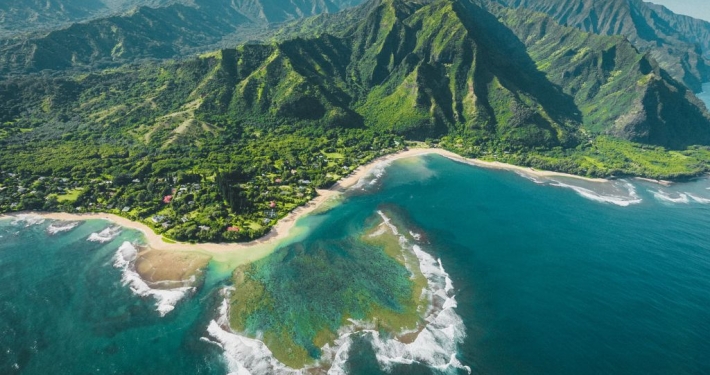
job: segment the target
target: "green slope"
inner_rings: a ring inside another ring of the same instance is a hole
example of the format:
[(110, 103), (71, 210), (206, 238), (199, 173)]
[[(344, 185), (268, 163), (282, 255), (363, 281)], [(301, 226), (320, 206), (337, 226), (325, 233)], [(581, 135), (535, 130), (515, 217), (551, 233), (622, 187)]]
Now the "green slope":
[(153, 7), (143, 6), (130, 12), (73, 24), (67, 28), (0, 41), (0, 74), (18, 74), (48, 70), (82, 69), (113, 66), (145, 59), (167, 59), (205, 51), (226, 44), (233, 45), (259, 36), (267, 31), (270, 25), (325, 12), (334, 12), (357, 3), (361, 0), (303, 0), (287, 2), (268, 0), (211, 1), (205, 0), (181, 1)]
[(657, 62), (677, 80), (685, 84), (696, 92), (700, 92), (702, 82), (710, 80), (710, 71), (706, 57), (710, 55), (707, 40), (703, 40), (710, 29), (710, 24), (699, 21), (695, 23), (688, 19), (639, 0), (613, 0), (605, 1), (583, 0), (494, 0), (504, 5), (517, 8), (527, 8), (547, 14), (561, 24), (572, 26), (588, 32), (603, 35), (622, 35), (641, 51), (650, 53)]
[[(404, 147), (404, 140), (440, 140), (441, 145), (467, 156), (494, 156), (503, 161), (594, 176), (628, 174), (675, 178), (697, 175), (708, 170), (708, 149), (689, 145), (710, 145), (710, 121), (704, 107), (687, 88), (666, 74), (650, 56), (639, 52), (624, 38), (590, 34), (558, 24), (543, 14), (465, 0), (409, 1), (401, 0), (374, 0), (357, 9), (292, 26), (292, 37), (264, 44), (249, 44), (178, 61), (144, 63), (85, 74), (66, 74), (19, 77), (0, 82), (0, 175), (4, 189), (0, 193), (0, 211), (27, 209), (52, 209), (114, 212), (149, 223), (169, 237), (182, 240), (247, 240), (263, 234), (277, 219), (314, 196), (316, 187), (325, 187), (373, 157)], [(153, 214), (168, 218), (169, 224), (151, 222)], [(165, 195), (177, 195), (169, 206), (162, 202)]]

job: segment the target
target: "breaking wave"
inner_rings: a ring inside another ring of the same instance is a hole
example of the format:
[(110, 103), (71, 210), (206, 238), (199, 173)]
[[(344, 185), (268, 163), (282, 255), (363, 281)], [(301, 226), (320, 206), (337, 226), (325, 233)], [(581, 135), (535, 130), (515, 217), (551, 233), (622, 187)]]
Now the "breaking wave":
[(352, 186), (352, 189), (363, 190), (370, 186), (375, 185), (384, 174), (387, 167), (391, 165), (392, 160), (386, 160), (377, 163), (373, 165), (367, 174), (358, 180), (356, 184)]
[(119, 235), (121, 231), (121, 226), (109, 226), (100, 232), (96, 233), (92, 233), (87, 239), (87, 241), (97, 242), (104, 243), (111, 241)]
[(276, 359), (266, 345), (261, 341), (233, 333), (229, 327), (229, 301), (231, 293), (236, 289), (232, 287), (226, 287), (221, 290), (223, 298), (219, 311), (218, 317), (210, 322), (207, 329), (208, 337), (202, 337), (203, 341), (211, 342), (222, 348), (226, 364), (230, 375), (235, 374), (239, 375), (248, 374), (298, 374), (302, 372), (288, 367)]
[[(240, 335), (231, 331), (228, 321), (229, 313), (229, 296), (235, 288), (225, 288), (222, 292), (224, 298), (217, 318), (211, 321), (207, 329), (208, 337), (202, 339), (222, 348), (230, 374), (299, 374), (310, 369), (327, 370), (327, 374), (346, 374), (350, 349), (356, 339), (365, 339), (370, 343), (375, 353), (376, 359), (381, 368), (386, 371), (395, 365), (419, 363), (443, 373), (457, 372), (461, 370), (471, 372), (470, 368), (461, 364), (457, 357), (458, 347), (465, 337), (465, 327), (461, 318), (454, 310), (457, 306), (453, 284), (440, 261), (436, 259), (416, 245), (410, 245), (408, 239), (402, 235), (386, 215), (378, 211), (383, 220), (383, 227), (389, 228), (398, 238), (403, 250), (412, 251), (418, 260), (421, 273), (427, 278), (428, 286), (422, 292), (422, 297), (428, 301), (428, 310), (424, 315), (424, 325), (418, 330), (403, 333), (416, 334), (416, 338), (408, 343), (401, 342), (398, 338), (380, 333), (371, 322), (353, 321), (338, 330), (338, 337), (332, 345), (326, 344), (322, 349), (321, 359), (314, 365), (300, 370), (292, 369), (275, 359), (269, 349), (263, 342)], [(412, 234), (413, 238), (419, 237)]]
[(695, 201), (695, 202), (703, 204), (710, 204), (710, 199), (696, 196), (697, 195), (693, 195), (690, 193), (686, 193), (686, 195)]
[(628, 191), (628, 196), (614, 195), (604, 195), (589, 189), (578, 186), (563, 183), (553, 179), (549, 186), (568, 188), (573, 190), (581, 196), (590, 200), (603, 203), (609, 203), (624, 207), (634, 204), (638, 204), (642, 202), (642, 199), (638, 196), (635, 186), (625, 180), (624, 187)]
[(517, 171), (516, 169), (515, 173), (519, 176), (524, 178), (537, 184), (545, 184), (546, 182), (545, 180), (539, 179), (532, 175), (521, 171)]
[(660, 190), (649, 190), (657, 200), (665, 202), (674, 203), (679, 203), (686, 204), (690, 202), (690, 199), (688, 195), (684, 193), (676, 193), (678, 196), (674, 196), (670, 193)]
[(187, 294), (195, 291), (195, 287), (183, 287), (163, 290), (159, 289), (153, 289), (139, 276), (134, 267), (138, 252), (134, 245), (126, 241), (119, 248), (114, 257), (114, 267), (118, 268), (122, 270), (122, 282), (124, 286), (129, 286), (132, 292), (142, 297), (152, 297), (156, 299), (156, 309), (159, 313), (161, 317), (164, 316), (173, 310), (178, 302), (184, 298)]
[(80, 223), (81, 222), (57, 222), (50, 224), (47, 229), (48, 234), (53, 235), (60, 233), (69, 231), (77, 227)]
[(20, 214), (15, 216), (14, 215), (14, 220), (10, 224), (14, 226), (23, 225), (27, 227), (44, 223), (45, 218), (39, 215), (29, 214)]

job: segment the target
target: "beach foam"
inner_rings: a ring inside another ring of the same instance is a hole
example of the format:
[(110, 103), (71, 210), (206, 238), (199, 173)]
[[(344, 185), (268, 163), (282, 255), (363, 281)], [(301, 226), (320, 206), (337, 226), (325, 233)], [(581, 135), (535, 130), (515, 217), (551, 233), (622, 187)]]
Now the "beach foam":
[(77, 227), (80, 223), (81, 222), (57, 222), (50, 224), (47, 229), (48, 234), (53, 235), (60, 233), (69, 231)]
[(524, 178), (537, 184), (544, 184), (547, 182), (546, 181), (539, 179), (532, 175), (518, 170), (513, 171), (519, 176)]
[(360, 178), (356, 184), (350, 188), (353, 189), (363, 190), (370, 186), (375, 185), (384, 174), (387, 167), (391, 164), (392, 160), (386, 160), (375, 163), (371, 168), (366, 175)]
[(430, 308), (424, 320), (426, 324), (413, 342), (406, 344), (394, 337), (384, 336), (374, 329), (363, 328), (363, 322), (353, 322), (351, 326), (342, 327), (339, 333), (340, 337), (335, 341), (333, 347), (323, 347), (323, 355), (329, 354), (332, 360), (328, 374), (347, 374), (348, 353), (356, 337), (368, 340), (372, 347), (379, 365), (385, 371), (391, 370), (394, 365), (419, 363), (443, 373), (457, 373), (461, 370), (471, 373), (471, 369), (460, 362), (457, 357), (458, 347), (465, 337), (465, 327), (462, 320), (454, 310), (457, 305), (453, 291), (453, 284), (440, 262), (424, 251), (415, 244), (412, 248), (420, 261), (420, 269), (429, 282), (429, 287), (423, 294), (430, 299)]
[(14, 216), (14, 220), (10, 223), (15, 226), (24, 224), (25, 227), (42, 224), (45, 220), (45, 218), (39, 215), (29, 214), (21, 214)]
[(204, 339), (220, 346), (224, 352), (224, 358), (230, 375), (263, 374), (299, 374), (303, 372), (289, 368), (275, 358), (264, 342), (234, 333), (229, 328), (229, 301), (231, 293), (236, 289), (232, 287), (226, 287), (221, 290), (224, 299), (219, 309), (218, 317), (210, 322), (207, 331), (209, 337)]
[(627, 181), (624, 182), (624, 186), (628, 192), (628, 196), (610, 195), (604, 195), (589, 189), (574, 185), (567, 184), (553, 179), (549, 186), (552, 186), (572, 189), (581, 196), (590, 200), (602, 203), (609, 203), (624, 207), (634, 204), (638, 204), (642, 202), (642, 200), (638, 195), (634, 186)]
[(685, 194), (696, 202), (698, 203), (705, 204), (710, 204), (710, 199), (706, 198), (699, 197), (686, 192)]
[(103, 243), (111, 241), (120, 234), (121, 230), (121, 226), (109, 226), (100, 232), (96, 233), (92, 233), (87, 239), (87, 241), (98, 242)]
[(690, 202), (689, 196), (683, 193), (677, 193), (677, 197), (672, 196), (671, 193), (666, 192), (662, 190), (649, 190), (654, 196), (657, 200), (665, 202), (674, 203), (679, 203), (686, 204)]
[(132, 291), (136, 294), (143, 297), (152, 297), (156, 299), (156, 309), (159, 313), (161, 317), (174, 310), (176, 304), (189, 293), (195, 291), (195, 287), (183, 287), (163, 290), (150, 288), (146, 282), (142, 280), (133, 267), (137, 258), (138, 252), (134, 245), (126, 241), (119, 248), (114, 257), (114, 267), (122, 269), (122, 282), (124, 286), (129, 286)]

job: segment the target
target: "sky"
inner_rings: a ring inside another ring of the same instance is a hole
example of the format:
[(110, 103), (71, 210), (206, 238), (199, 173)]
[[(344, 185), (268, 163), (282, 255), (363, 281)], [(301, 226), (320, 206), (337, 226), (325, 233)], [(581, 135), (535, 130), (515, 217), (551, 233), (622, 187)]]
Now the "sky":
[(693, 17), (710, 21), (710, 0), (644, 0), (657, 4), (664, 5), (675, 13), (689, 15)]

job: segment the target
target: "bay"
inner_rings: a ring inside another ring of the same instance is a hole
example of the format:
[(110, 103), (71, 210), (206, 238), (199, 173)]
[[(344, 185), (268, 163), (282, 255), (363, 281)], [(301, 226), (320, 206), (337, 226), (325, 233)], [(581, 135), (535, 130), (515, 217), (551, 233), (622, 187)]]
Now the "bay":
[[(456, 346), (458, 359), (475, 374), (668, 374), (710, 373), (710, 342), (710, 242), (710, 183), (705, 179), (667, 187), (632, 179), (601, 184), (572, 179), (530, 179), (505, 171), (480, 169), (434, 155), (394, 162), (378, 180), (350, 193), (347, 199), (327, 212), (303, 218), (298, 226), (309, 228), (307, 236), (298, 242), (305, 247), (317, 247), (320, 242), (361, 235), (368, 218), (383, 209), (402, 213), (408, 229), (420, 235), (430, 255), (439, 260), (453, 283), (457, 315), (462, 319), (466, 337)], [(0, 373), (41, 374), (50, 368), (61, 373), (181, 373), (223, 374), (229, 370), (221, 347), (202, 339), (221, 302), (220, 289), (229, 283), (228, 275), (213, 263), (203, 286), (178, 304), (174, 311), (160, 318), (151, 299), (138, 296), (121, 283), (121, 271), (112, 265), (113, 256), (123, 241), (141, 242), (139, 233), (124, 229), (116, 239), (103, 244), (85, 241), (89, 235), (107, 227), (107, 222), (89, 221), (68, 232), (50, 235), (45, 231), (50, 222), (24, 227), (6, 220), (0, 224)], [(349, 350), (348, 373), (367, 374), (382, 372), (370, 340), (360, 340)], [(433, 373), (429, 367), (418, 365), (392, 365), (391, 373)], [(452, 367), (449, 372), (466, 372)]]

